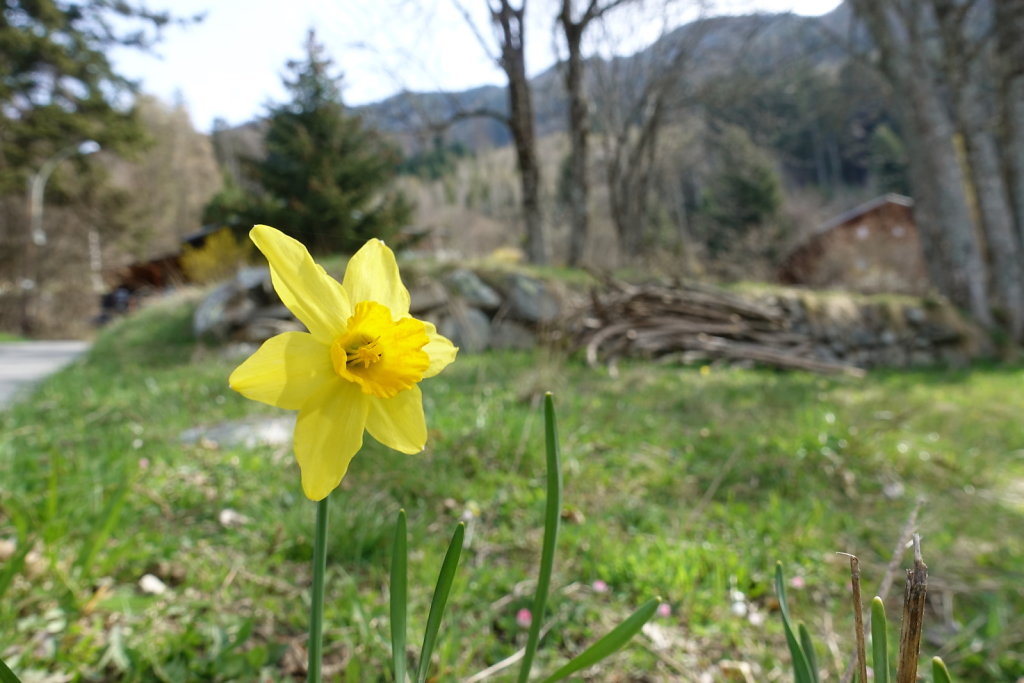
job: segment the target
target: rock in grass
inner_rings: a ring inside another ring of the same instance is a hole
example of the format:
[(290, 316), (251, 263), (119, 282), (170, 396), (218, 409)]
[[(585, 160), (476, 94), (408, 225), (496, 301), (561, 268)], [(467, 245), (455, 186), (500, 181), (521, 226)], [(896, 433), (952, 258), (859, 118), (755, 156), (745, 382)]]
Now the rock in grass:
[(138, 583), (139, 589), (144, 593), (148, 595), (162, 595), (168, 591), (167, 585), (159, 578), (152, 574), (145, 574), (140, 579)]
[(477, 353), (489, 348), (491, 340), (491, 330), (489, 317), (477, 309), (461, 305), (455, 305), (459, 302), (454, 302), (450, 305), (448, 315), (442, 318), (438, 325), (438, 332), (448, 338), (465, 353)]
[(236, 276), (216, 287), (197, 307), (193, 316), (193, 332), (197, 338), (213, 338), (221, 340), (227, 339), (231, 332), (245, 324), (257, 310), (273, 303), (267, 291), (271, 286), (269, 269), (252, 267), (240, 270)]
[(225, 422), (214, 425), (200, 426), (186, 430), (179, 435), (179, 441), (186, 445), (199, 445), (215, 448), (245, 447), (251, 448), (263, 445), (278, 446), (290, 444), (294, 430), (295, 416), (282, 416), (273, 418), (254, 418)]
[(445, 278), (445, 282), (449, 288), (471, 306), (487, 311), (493, 311), (499, 308), (502, 303), (501, 296), (475, 273), (469, 269), (460, 268), (453, 271)]
[(561, 305), (558, 299), (549, 286), (542, 281), (522, 274), (512, 273), (506, 277), (505, 283), (507, 290), (507, 302), (510, 317), (532, 324), (551, 322), (558, 318), (561, 312)]
[(443, 285), (435, 280), (425, 278), (416, 282), (409, 287), (410, 299), (410, 314), (419, 315), (444, 306), (449, 300), (448, 292)]

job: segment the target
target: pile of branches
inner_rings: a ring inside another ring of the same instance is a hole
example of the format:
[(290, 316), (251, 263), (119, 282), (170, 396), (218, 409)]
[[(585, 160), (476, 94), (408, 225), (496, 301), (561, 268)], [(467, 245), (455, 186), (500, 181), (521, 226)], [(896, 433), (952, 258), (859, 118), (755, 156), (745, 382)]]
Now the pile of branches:
[(738, 296), (717, 288), (697, 283), (678, 283), (670, 287), (659, 285), (636, 285), (605, 279), (603, 291), (592, 291), (591, 305), (577, 320), (577, 337), (580, 349), (584, 347), (588, 364), (595, 365), (603, 361), (612, 363), (621, 357), (662, 358), (690, 363), (714, 360), (755, 363), (778, 367), (829, 373), (863, 374), (863, 369), (818, 357), (816, 340), (808, 333), (793, 332), (787, 312), (776, 300), (759, 301)]

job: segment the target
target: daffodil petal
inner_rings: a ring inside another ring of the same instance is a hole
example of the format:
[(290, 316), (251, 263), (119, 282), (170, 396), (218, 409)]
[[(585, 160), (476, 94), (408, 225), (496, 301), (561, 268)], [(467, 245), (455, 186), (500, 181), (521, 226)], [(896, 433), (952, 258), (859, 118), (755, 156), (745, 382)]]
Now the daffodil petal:
[(265, 225), (257, 225), (250, 232), (250, 237), (269, 262), (274, 289), (284, 304), (307, 328), (314, 337), (327, 345), (344, 330), (345, 323), (353, 311), (343, 286), (327, 274), (322, 267), (316, 264), (304, 246), (299, 242), (276, 229)]
[(271, 338), (231, 373), (229, 380), (230, 387), (250, 399), (282, 408), (298, 410), (328, 382), (337, 379), (331, 360), (329, 347), (317, 340), (310, 334), (302, 332), (287, 332)]
[(455, 360), (458, 350), (449, 339), (437, 333), (436, 326), (431, 323), (423, 321), (429, 340), (422, 350), (426, 352), (430, 360), (428, 367), (423, 374), (423, 378), (429, 378), (435, 376)]
[(370, 405), (369, 397), (362, 393), (358, 385), (337, 378), (310, 399), (299, 413), (295, 429), (294, 450), (300, 468), (303, 491), (308, 498), (315, 501), (323, 499), (338, 486), (345, 474), (352, 459), (361, 447)]
[(351, 302), (373, 301), (388, 307), (396, 320), (405, 317), (409, 314), (410, 294), (402, 282), (395, 257), (392, 251), (380, 239), (371, 239), (353, 255), (348, 263), (342, 284)]
[(366, 429), (376, 440), (389, 447), (407, 454), (414, 454), (422, 451), (426, 443), (427, 431), (422, 402), (422, 395), (418, 386), (414, 386), (390, 398), (371, 397), (370, 408), (366, 423)]

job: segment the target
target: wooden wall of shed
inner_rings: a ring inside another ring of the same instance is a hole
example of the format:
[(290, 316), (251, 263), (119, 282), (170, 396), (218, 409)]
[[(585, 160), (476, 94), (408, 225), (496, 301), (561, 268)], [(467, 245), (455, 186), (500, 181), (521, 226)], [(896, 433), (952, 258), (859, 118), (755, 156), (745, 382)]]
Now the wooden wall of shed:
[(800, 266), (800, 284), (823, 288), (835, 288), (867, 293), (887, 292), (913, 294), (923, 294), (930, 288), (917, 230), (910, 208), (888, 202), (874, 210), (843, 223), (817, 236), (801, 249)]

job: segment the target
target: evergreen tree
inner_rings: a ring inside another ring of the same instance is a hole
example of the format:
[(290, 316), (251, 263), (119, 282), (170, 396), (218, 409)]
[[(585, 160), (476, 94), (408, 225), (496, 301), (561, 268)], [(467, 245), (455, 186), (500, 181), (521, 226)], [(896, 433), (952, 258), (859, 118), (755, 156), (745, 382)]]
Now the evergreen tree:
[(127, 151), (144, 143), (145, 137), (132, 112), (120, 105), (133, 86), (114, 71), (105, 51), (114, 46), (146, 47), (156, 40), (160, 28), (172, 20), (168, 14), (148, 11), (131, 3), (90, 0), (68, 3), (51, 0), (5, 0), (0, 7), (0, 194), (23, 192), (25, 179), (44, 160), (60, 150), (90, 139), (98, 141), (105, 149)]
[[(304, 60), (288, 62), (289, 75), (283, 81), (292, 98), (290, 102), (271, 107), (265, 141), (265, 159), (251, 165), (250, 172), (262, 191), (250, 197), (244, 209), (226, 198), (215, 198), (214, 206), (229, 207), (238, 221), (272, 223), (316, 251), (337, 250), (352, 252), (372, 237), (389, 237), (409, 219), (410, 207), (401, 195), (386, 189), (397, 173), (401, 153), (374, 131), (365, 128), (360, 118), (346, 111), (340, 92), (340, 77), (332, 74), (332, 64), (311, 29), (306, 42)], [(219, 218), (214, 210), (208, 217)]]
[(711, 143), (717, 160), (716, 167), (708, 180), (700, 213), (705, 218), (710, 220), (706, 242), (710, 253), (718, 254), (728, 250), (731, 244), (753, 228), (770, 223), (776, 218), (782, 202), (781, 183), (772, 158), (752, 142), (748, 134), (739, 126), (726, 126), (712, 138)]

